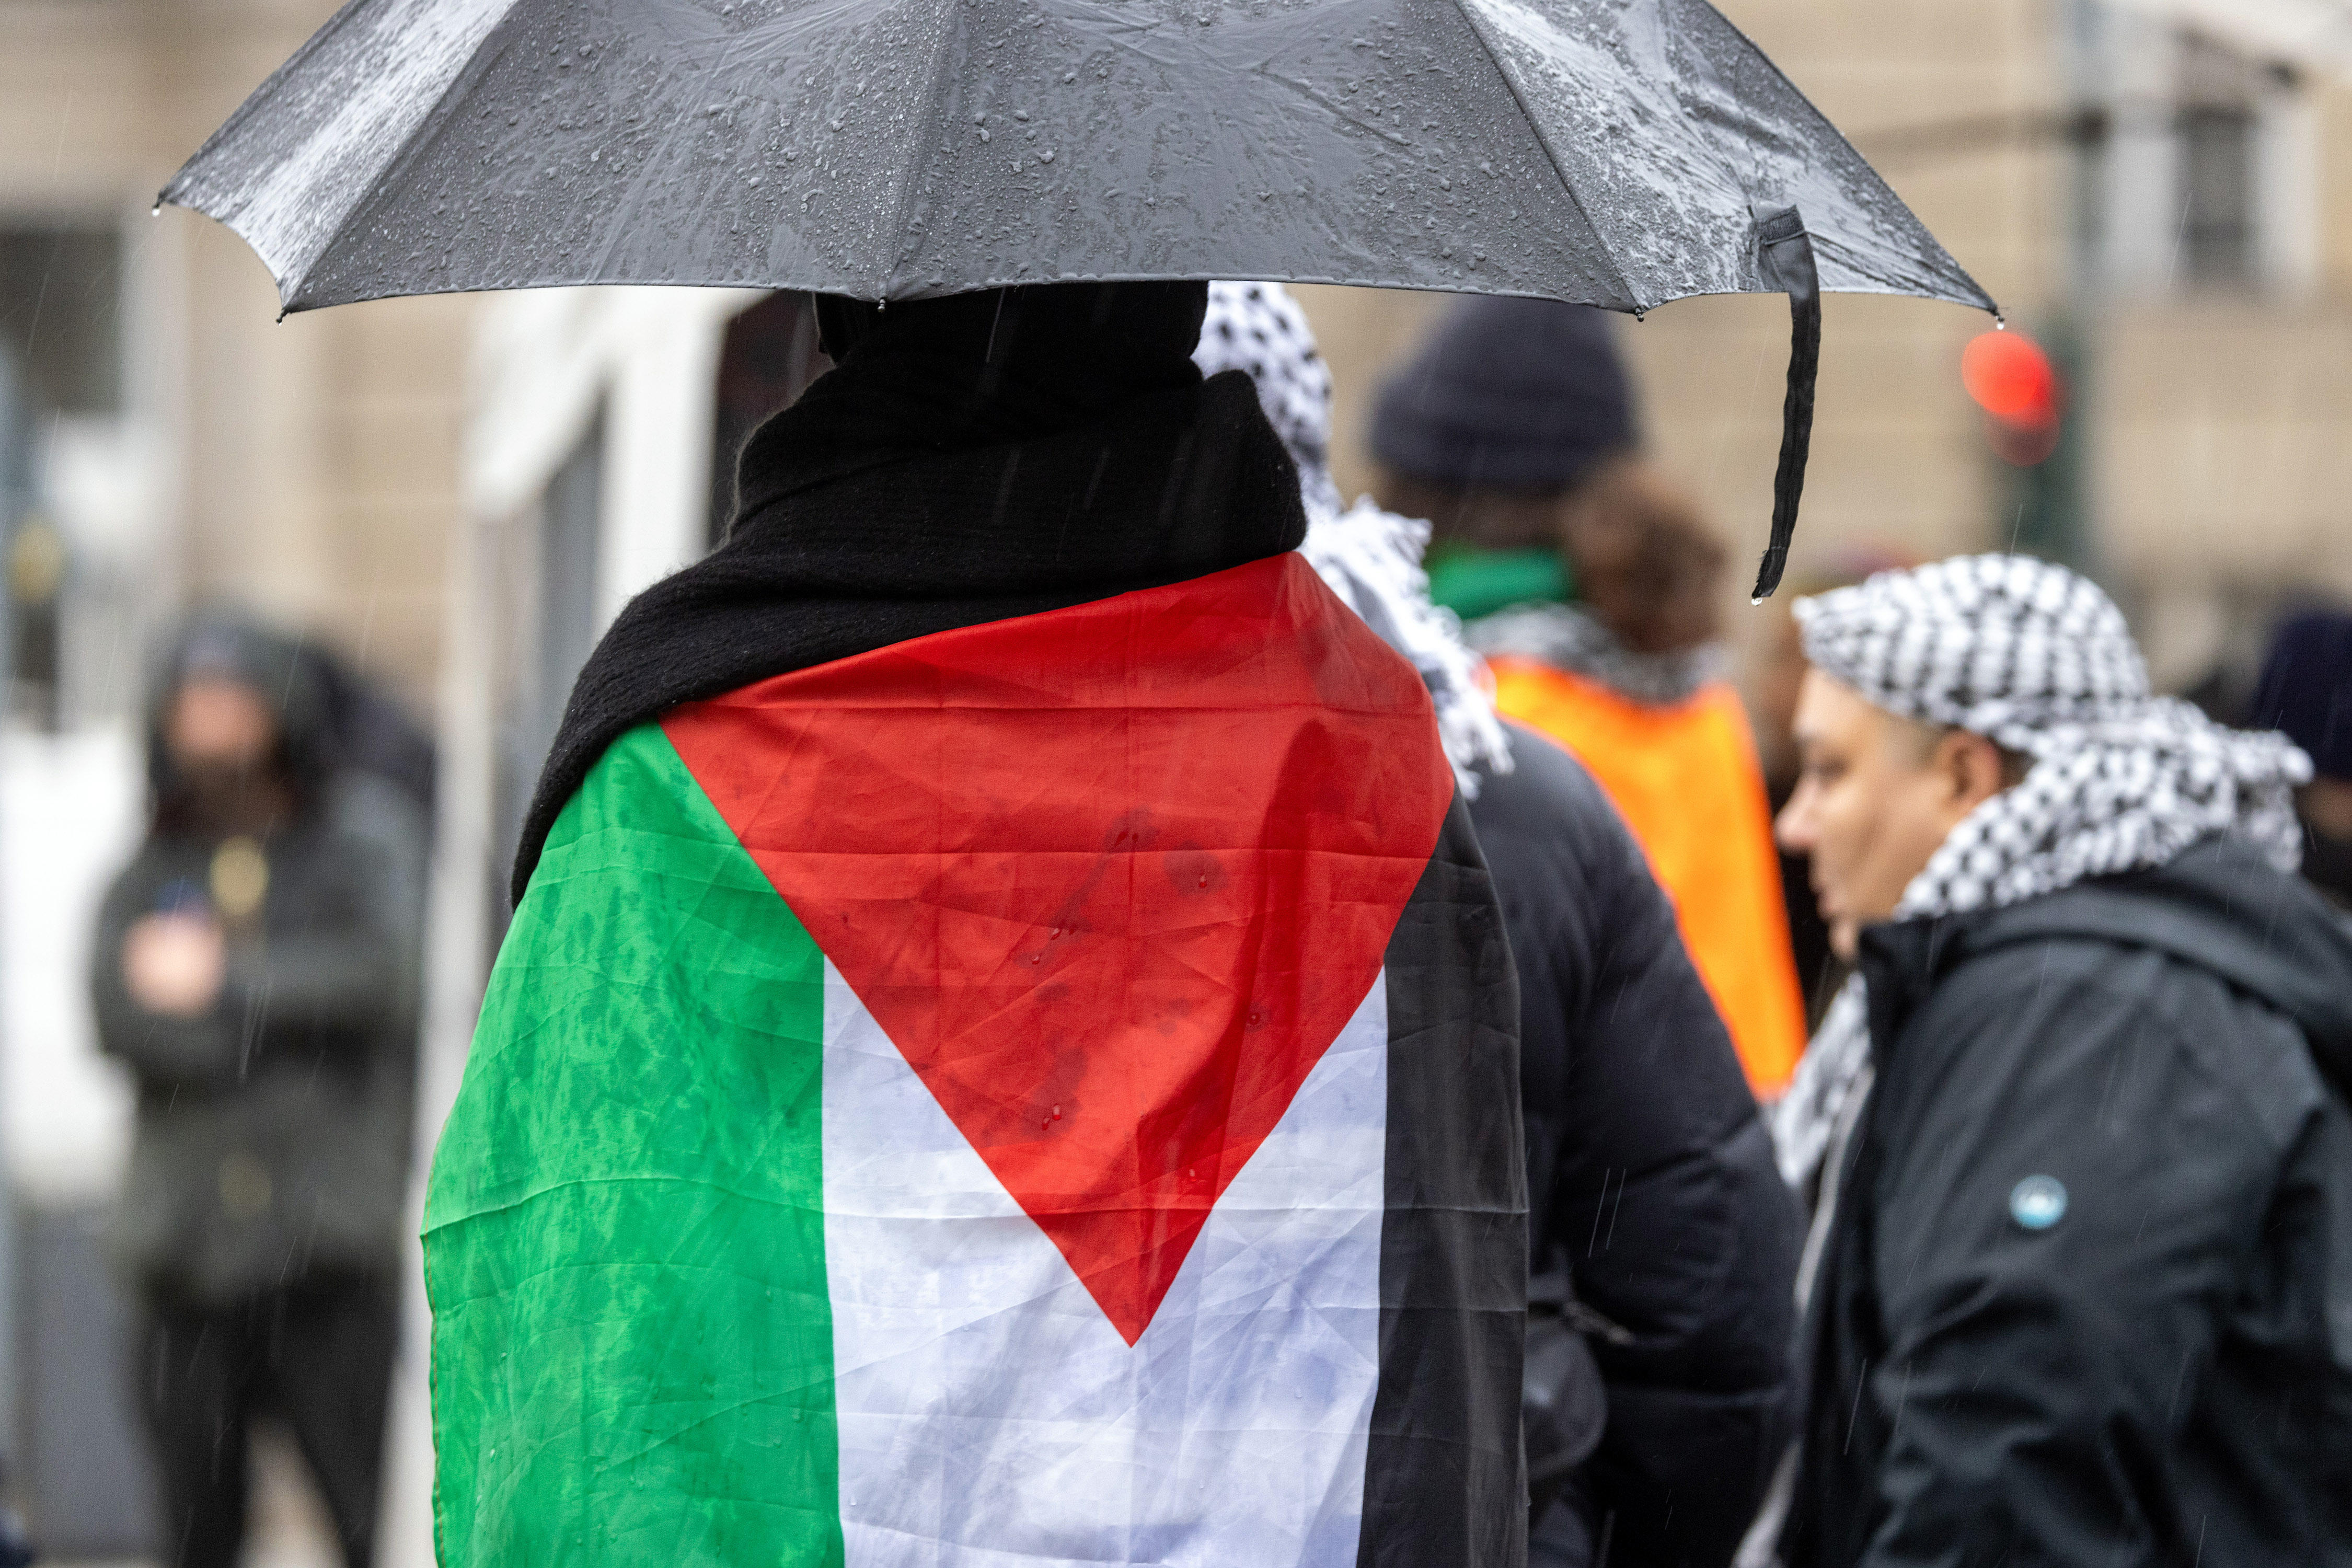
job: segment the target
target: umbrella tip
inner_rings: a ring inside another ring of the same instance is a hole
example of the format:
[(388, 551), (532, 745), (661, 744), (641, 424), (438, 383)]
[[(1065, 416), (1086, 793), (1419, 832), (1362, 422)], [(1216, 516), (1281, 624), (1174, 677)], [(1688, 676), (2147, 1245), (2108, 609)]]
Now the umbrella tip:
[(1996, 331), (2006, 331), (2006, 322), (2005, 316), (1997, 310), (1994, 314), (1994, 326)]

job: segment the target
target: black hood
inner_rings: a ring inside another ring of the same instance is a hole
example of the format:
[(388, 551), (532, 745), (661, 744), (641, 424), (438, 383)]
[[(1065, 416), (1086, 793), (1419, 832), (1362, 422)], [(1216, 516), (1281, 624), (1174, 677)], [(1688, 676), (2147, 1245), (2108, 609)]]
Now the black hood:
[(1046, 285), (888, 309), (821, 299), (826, 342), (845, 357), (747, 441), (739, 463), (737, 515), (725, 546), (633, 599), (594, 650), (576, 681), (520, 835), (510, 889), (519, 903), (556, 816), (611, 741), (680, 702), (716, 696), (752, 681), (954, 627), (1039, 613), (1207, 574), (1295, 549), (1306, 532), (1297, 469), (1243, 373), (1203, 379), (1191, 360), (1206, 300), (1206, 284)]
[(301, 809), (317, 802), (337, 764), (331, 714), (315, 669), (299, 645), (226, 611), (207, 611), (195, 614), (166, 647), (151, 680), (146, 714), (146, 744), (149, 782), (158, 816), (168, 816), (180, 784), (163, 738), (167, 708), (181, 686), (194, 678), (233, 679), (257, 693), (276, 715), (279, 734), (278, 762)]
[(2127, 947), (2156, 950), (2200, 968), (2293, 1017), (2304, 1031), (2321, 1070), (2352, 1096), (2352, 926), (2302, 879), (2279, 872), (2247, 845), (2224, 838), (2202, 842), (2160, 868), (2097, 879), (1988, 913), (1872, 927), (1864, 933), (1864, 967), (1871, 982), (1874, 1035), (1884, 1039), (1876, 1025), (1899, 1023), (1936, 983), (1967, 959), (2001, 948), (2062, 938), (2099, 940)]

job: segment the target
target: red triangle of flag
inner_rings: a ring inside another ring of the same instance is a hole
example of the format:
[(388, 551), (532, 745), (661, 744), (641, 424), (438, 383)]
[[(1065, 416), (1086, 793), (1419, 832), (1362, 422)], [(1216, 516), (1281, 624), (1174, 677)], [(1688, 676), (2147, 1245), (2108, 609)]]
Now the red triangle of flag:
[(1292, 553), (1179, 584), (1042, 615), (951, 631), (774, 679), (672, 712), (663, 725), (683, 760), (753, 858), (991, 1169), (1053, 1240), (1129, 1344), (1148, 1326), (1212, 1209), (1365, 995), (1435, 839), (1454, 789), (1420, 681)]

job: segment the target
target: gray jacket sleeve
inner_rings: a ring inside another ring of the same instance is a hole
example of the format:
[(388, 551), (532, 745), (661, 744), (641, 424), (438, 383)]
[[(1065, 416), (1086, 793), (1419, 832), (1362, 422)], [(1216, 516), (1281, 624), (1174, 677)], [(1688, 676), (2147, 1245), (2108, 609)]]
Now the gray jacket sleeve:
[(1863, 1560), (1873, 1568), (1985, 1563), (2170, 1563), (2176, 1545), (2153, 1537), (2134, 1500), (2191, 1400), (2226, 1303), (2263, 1229), (2285, 1147), (2235, 1084), (2221, 1048), (2235, 1032), (2215, 1006), (2203, 1017), (2170, 1017), (2150, 1001), (2161, 989), (2153, 958), (2116, 960), (2106, 949), (2096, 964), (2045, 955), (2042, 977), (2020, 970), (2032, 989), (1979, 986), (1948, 1009), (1939, 997), (1904, 1038), (1934, 1055), (1904, 1076), (1926, 1119), (1901, 1149), (1864, 1150), (1878, 1215), (1870, 1268), (1884, 1316), (1885, 1352), (1858, 1390), (1890, 1436), (1876, 1478), (1878, 1522)]

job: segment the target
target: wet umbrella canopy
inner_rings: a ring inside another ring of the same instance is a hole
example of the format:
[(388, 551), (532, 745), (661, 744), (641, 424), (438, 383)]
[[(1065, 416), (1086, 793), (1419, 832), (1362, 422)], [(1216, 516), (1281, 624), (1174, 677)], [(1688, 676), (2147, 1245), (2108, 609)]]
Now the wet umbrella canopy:
[[(162, 193), (235, 228), (270, 266), (289, 310), (397, 294), (588, 283), (740, 285), (898, 300), (1050, 280), (1239, 278), (1532, 295), (1638, 311), (1693, 293), (1788, 290), (1797, 299), (1802, 402), (1810, 424), (1811, 288), (1897, 292), (1990, 309), (1992, 304), (1832, 127), (1706, 0), (355, 0), (252, 96)], [(1800, 243), (1766, 244), (1768, 222)]]

